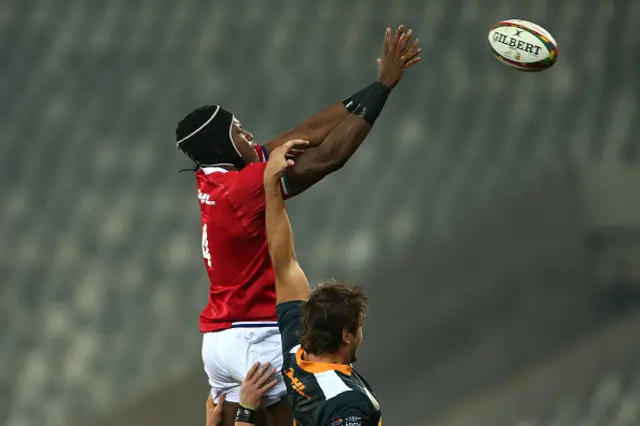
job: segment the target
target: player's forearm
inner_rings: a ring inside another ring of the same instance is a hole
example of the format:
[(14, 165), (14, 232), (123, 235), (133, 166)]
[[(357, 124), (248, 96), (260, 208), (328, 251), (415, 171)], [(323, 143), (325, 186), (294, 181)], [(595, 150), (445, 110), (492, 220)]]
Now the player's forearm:
[(309, 139), (301, 138), (309, 141), (312, 148), (325, 142), (327, 138), (340, 123), (360, 106), (364, 99), (376, 90), (377, 81), (368, 86), (356, 92), (342, 101), (334, 104), (310, 117), (303, 125), (309, 135)]
[(359, 147), (367, 135), (383, 108), (390, 93), (390, 89), (383, 83), (375, 82), (369, 88), (366, 96), (358, 107), (334, 129), (320, 146), (309, 150), (299, 156), (294, 167), (287, 173), (286, 177), (294, 194), (302, 191), (320, 180), (325, 176), (343, 167)]
[(276, 276), (283, 274), (291, 264), (296, 261), (293, 234), (278, 180), (265, 184), (266, 210), (266, 231), (269, 251)]
[(234, 426), (256, 426), (252, 423), (240, 422), (236, 422), (235, 421)]
[(289, 195), (299, 194), (321, 180), (327, 175), (340, 169), (357, 150), (369, 132), (371, 127), (361, 116), (350, 115), (330, 134), (321, 146), (308, 150), (297, 157), (295, 166), (285, 174)]
[(308, 140), (311, 146), (317, 146), (323, 143), (328, 136), (350, 113), (342, 102), (337, 102), (310, 117), (303, 125), (305, 130), (309, 136)]
[(383, 108), (390, 93), (390, 89), (384, 84), (380, 82), (375, 82), (366, 89), (365, 96), (353, 110), (351, 114), (346, 118), (330, 133), (321, 146), (317, 148), (320, 160), (329, 166), (329, 172), (333, 169), (342, 167), (353, 155), (367, 135)]
[(373, 83), (341, 101), (331, 105), (314, 114), (298, 126), (280, 135), (273, 140), (264, 145), (268, 153), (277, 147), (290, 140), (298, 139), (307, 140), (309, 143), (309, 147), (315, 147), (321, 145), (337, 126), (356, 109), (367, 96), (376, 89), (376, 83)]
[(264, 146), (268, 153), (271, 153), (274, 149), (290, 140), (299, 139), (308, 141), (311, 147), (320, 145), (331, 132), (349, 113), (345, 106), (342, 102), (337, 102), (327, 107), (313, 115), (296, 127), (285, 132), (274, 139), (266, 143)]
[(337, 170), (344, 166), (357, 150), (365, 139), (371, 129), (371, 125), (365, 121), (362, 117), (352, 114), (344, 119), (342, 123), (331, 132), (322, 145), (316, 148), (316, 158), (318, 162), (318, 171), (321, 175), (325, 175)]

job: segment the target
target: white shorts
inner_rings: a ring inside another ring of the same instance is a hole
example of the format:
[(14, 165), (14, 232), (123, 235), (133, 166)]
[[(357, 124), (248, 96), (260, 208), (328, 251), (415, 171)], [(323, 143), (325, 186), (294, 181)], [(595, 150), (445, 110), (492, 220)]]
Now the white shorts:
[(241, 383), (252, 365), (257, 362), (263, 363), (270, 362), (272, 367), (277, 370), (276, 378), (277, 383), (267, 394), (262, 405), (267, 406), (272, 405), (286, 395), (286, 388), (281, 372), (283, 362), (282, 355), (281, 337), (277, 326), (253, 326), (249, 323), (240, 323), (229, 329), (203, 334), (202, 356), (205, 370), (207, 374), (214, 402), (222, 394), (226, 394), (226, 400), (232, 402), (239, 402), (239, 392)]

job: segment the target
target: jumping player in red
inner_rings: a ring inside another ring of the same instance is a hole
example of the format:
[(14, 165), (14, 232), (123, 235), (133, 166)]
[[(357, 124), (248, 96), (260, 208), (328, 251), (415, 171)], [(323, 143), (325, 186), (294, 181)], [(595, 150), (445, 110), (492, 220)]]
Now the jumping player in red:
[[(211, 105), (198, 108), (181, 120), (176, 129), (177, 145), (195, 164), (201, 218), (202, 252), (210, 284), (208, 304), (200, 315), (200, 331), (204, 333), (202, 351), (203, 361), (215, 401), (221, 393), (226, 395), (223, 413), (225, 425), (232, 425), (238, 406), (240, 384), (253, 364), (269, 362), (279, 371), (282, 366), (281, 342), (275, 310), (275, 279), (266, 241), (265, 220), (264, 170), (269, 153), (289, 140), (302, 139), (309, 142), (308, 149), (296, 155), (296, 166), (289, 168), (280, 183), (284, 198), (299, 194), (329, 174), (341, 168), (355, 152), (370, 130), (348, 116), (363, 117), (371, 126), (381, 112), (391, 90), (400, 79), (396, 62), (388, 61), (384, 53), (380, 59), (378, 79), (366, 88), (314, 115), (297, 127), (262, 145), (255, 144), (253, 137), (233, 114), (219, 105)], [(263, 406), (271, 425), (291, 425), (292, 419), (288, 404), (280, 399), (287, 393), (282, 377), (278, 374), (278, 383), (266, 395)], [(417, 40), (409, 47), (412, 31), (400, 26), (395, 33), (393, 41), (401, 43), (405, 52), (404, 70), (419, 61)], [(390, 29), (386, 30), (385, 41), (390, 38)]]

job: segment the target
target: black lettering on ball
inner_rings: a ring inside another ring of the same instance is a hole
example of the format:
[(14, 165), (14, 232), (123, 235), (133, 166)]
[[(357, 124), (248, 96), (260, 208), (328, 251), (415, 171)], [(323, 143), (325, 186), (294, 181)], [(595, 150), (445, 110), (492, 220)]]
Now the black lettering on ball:
[(506, 45), (512, 48), (533, 54), (535, 56), (539, 56), (541, 47), (532, 44), (518, 39), (514, 37), (510, 37), (505, 34), (501, 33), (495, 32), (492, 37), (493, 41)]

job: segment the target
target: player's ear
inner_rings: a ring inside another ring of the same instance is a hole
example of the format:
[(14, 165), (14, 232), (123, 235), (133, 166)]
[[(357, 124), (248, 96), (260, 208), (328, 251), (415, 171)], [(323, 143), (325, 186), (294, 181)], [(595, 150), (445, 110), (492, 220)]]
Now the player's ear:
[(351, 333), (350, 333), (348, 329), (344, 328), (342, 331), (342, 337), (343, 343), (348, 344), (346, 345), (352, 344), (355, 336)]

